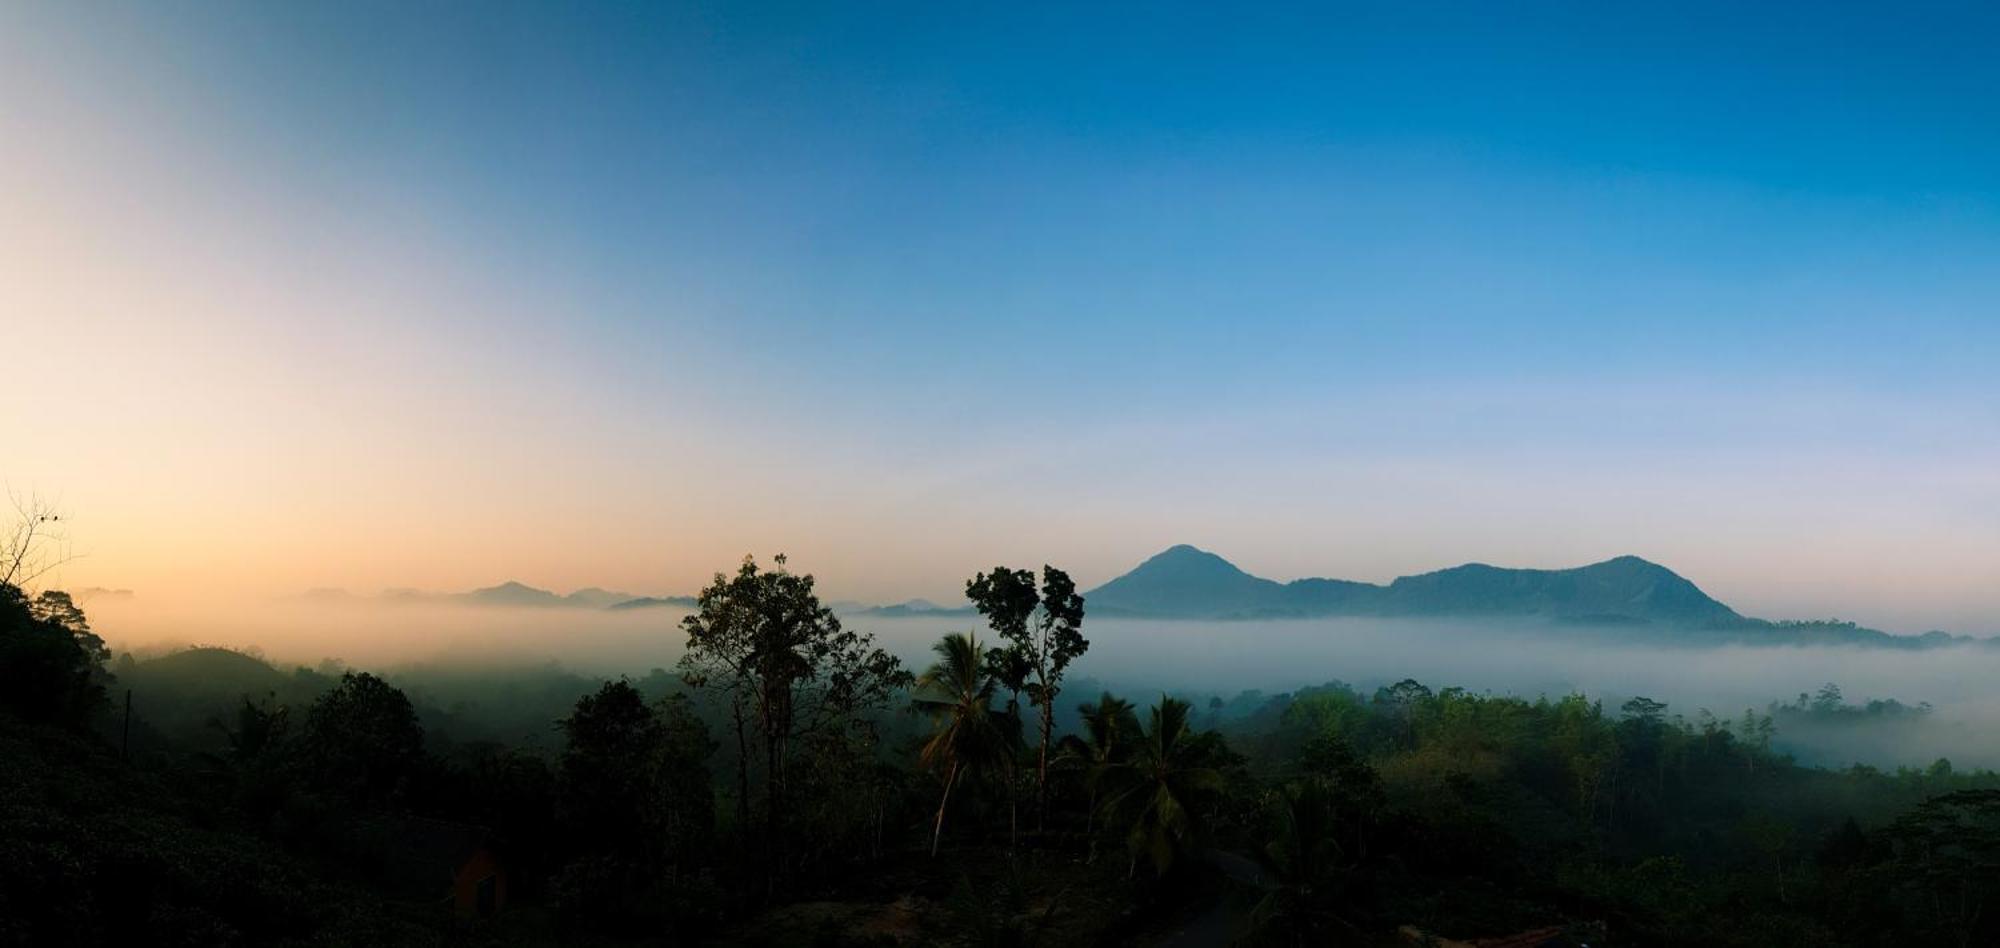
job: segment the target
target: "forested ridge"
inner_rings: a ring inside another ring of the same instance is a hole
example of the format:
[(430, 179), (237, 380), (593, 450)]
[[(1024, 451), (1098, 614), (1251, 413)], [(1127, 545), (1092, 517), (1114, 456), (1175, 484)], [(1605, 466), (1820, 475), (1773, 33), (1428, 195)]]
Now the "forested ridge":
[[(1730, 714), (1678, 708), (1639, 696), (1610, 707), (1589, 695), (1512, 696), (1406, 681), (1367, 690), (1334, 683), (1285, 694), (1109, 694), (1089, 687), (1088, 603), (1062, 570), (995, 567), (966, 581), (978, 617), (936, 643), (930, 662), (909, 668), (822, 604), (812, 578), (779, 559), (718, 574), (671, 637), (686, 648), (680, 665), (604, 682), (550, 666), (504, 670), (281, 668), (237, 651), (198, 648), (145, 659), (112, 654), (68, 595), (0, 588), (0, 944), (312, 945), (747, 944), (892, 945), (1415, 944), (1519, 936), (1541, 945), (1976, 945), (2000, 943), (2000, 777), (1988, 771), (1804, 767), (1778, 749), (1786, 729), (1923, 718), (1923, 705), (1848, 703), (1836, 686)], [(450, 870), (475, 848), (505, 888), (452, 904)]]

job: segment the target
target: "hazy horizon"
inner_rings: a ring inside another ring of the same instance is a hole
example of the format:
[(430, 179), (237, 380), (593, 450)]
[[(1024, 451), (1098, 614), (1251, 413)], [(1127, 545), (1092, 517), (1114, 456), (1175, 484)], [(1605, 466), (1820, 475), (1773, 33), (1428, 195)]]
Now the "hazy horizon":
[[(1227, 621), (1100, 618), (1085, 622), (1091, 651), (1075, 670), (1071, 704), (1091, 699), (1099, 687), (1137, 696), (1163, 691), (1229, 696), (1248, 690), (1276, 694), (1339, 680), (1367, 691), (1409, 677), (1430, 685), (1536, 698), (1582, 693), (1611, 707), (1636, 694), (1661, 700), (1692, 721), (1705, 709), (1726, 720), (1835, 682), (1854, 703), (1889, 699), (1935, 707), (1926, 726), (1871, 744), (1851, 732), (1832, 745), (1804, 745), (1820, 764), (1922, 765), (1944, 755), (1965, 766), (2000, 767), (2000, 705), (1987, 686), (2000, 672), (2000, 648), (1971, 644), (1910, 651), (1849, 646), (1745, 645), (1679, 646), (1632, 636), (1631, 630), (1555, 626), (1528, 619), (1348, 618)], [(237, 612), (221, 623), (203, 613), (175, 615), (124, 602), (101, 613), (115, 631), (126, 616), (143, 616), (157, 634), (137, 640), (106, 636), (142, 660), (192, 646), (218, 646), (257, 653), (280, 668), (318, 666), (324, 659), (379, 672), (531, 669), (550, 665), (595, 678), (643, 677), (655, 667), (673, 671), (685, 643), (677, 622), (690, 610), (671, 606), (631, 611), (359, 602), (333, 606), (295, 601)], [(971, 630), (991, 640), (977, 616), (848, 616), (844, 622), (870, 635), (910, 667), (923, 667), (939, 634)]]
[[(323, 585), (254, 596), (242, 602), (259, 608), (332, 609), (357, 605), (379, 605), (395, 610), (421, 606), (503, 612), (516, 607), (532, 613), (552, 608), (564, 612), (600, 608), (585, 606), (513, 606), (457, 600), (469, 593), (513, 583), (562, 596), (585, 590), (607, 591), (634, 598), (692, 596), (713, 577), (713, 571), (685, 588), (625, 587), (592, 581), (574, 586), (540, 583), (517, 576), (503, 576), (460, 587), (439, 588), (400, 584), (365, 589)], [(140, 618), (148, 627), (141, 637), (163, 626), (186, 642), (185, 634), (218, 617), (225, 608), (217, 601), (191, 596), (151, 596), (127, 587), (84, 586), (64, 581), (78, 561), (63, 563), (38, 586), (71, 590), (87, 608), (111, 605), (121, 614), (114, 622)], [(948, 608), (965, 608), (962, 579), (950, 588), (872, 600), (821, 583), (822, 599), (844, 611), (922, 601)], [(1807, 604), (1793, 613), (1763, 612), (1721, 599), (1741, 615), (1773, 621), (1835, 619), (1854, 621), (1898, 635), (1916, 635), (1939, 628), (1882, 625)], [(1079, 572), (1079, 588), (1087, 591), (1128, 571), (1159, 551), (1135, 557), (1129, 565), (1099, 576)], [(1983, 639), (2000, 633), (2000, 626), (1974, 625), (1940, 629), (1953, 634)], [(1306, 573), (1299, 576), (1260, 576), (1282, 582), (1310, 578), (1326, 578), (1386, 584), (1397, 576), (1374, 579)], [(1528, 569), (1569, 569), (1590, 563), (1546, 564), (1487, 563), (1494, 566)], [(1465, 564), (1461, 560), (1420, 570), (1422, 574)], [(970, 564), (961, 571), (968, 575), (991, 564)], [(1184, 621), (1162, 617), (1148, 621)], [(805, 572), (809, 564), (796, 564)]]

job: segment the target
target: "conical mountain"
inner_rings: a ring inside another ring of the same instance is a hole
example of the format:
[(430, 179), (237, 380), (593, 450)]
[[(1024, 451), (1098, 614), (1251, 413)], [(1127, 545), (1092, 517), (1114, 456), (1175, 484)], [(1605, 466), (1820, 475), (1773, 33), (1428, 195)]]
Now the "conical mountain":
[(1087, 610), (1100, 614), (1122, 614), (1152, 616), (1209, 616), (1256, 612), (1267, 607), (1283, 594), (1282, 584), (1249, 575), (1221, 557), (1186, 544), (1176, 545), (1150, 558), (1127, 573), (1087, 593)]

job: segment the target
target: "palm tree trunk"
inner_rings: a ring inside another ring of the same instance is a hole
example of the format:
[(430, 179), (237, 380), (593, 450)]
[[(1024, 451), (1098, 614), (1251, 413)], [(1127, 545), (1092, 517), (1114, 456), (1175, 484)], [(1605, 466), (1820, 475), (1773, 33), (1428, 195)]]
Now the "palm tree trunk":
[(934, 823), (933, 844), (931, 848), (931, 855), (934, 859), (938, 852), (942, 828), (950, 795), (959, 771), (959, 764), (955, 761), (949, 768), (948, 775)]
[(1097, 840), (1094, 830), (1095, 815), (1097, 808), (1097, 791), (1091, 790), (1089, 796), (1089, 800), (1086, 818), (1086, 836), (1088, 847), (1086, 864), (1093, 864), (1097, 853)]
[(1018, 847), (1018, 795), (1017, 788), (1012, 788), (1010, 792), (1010, 842), (1009, 846), (1010, 856)]

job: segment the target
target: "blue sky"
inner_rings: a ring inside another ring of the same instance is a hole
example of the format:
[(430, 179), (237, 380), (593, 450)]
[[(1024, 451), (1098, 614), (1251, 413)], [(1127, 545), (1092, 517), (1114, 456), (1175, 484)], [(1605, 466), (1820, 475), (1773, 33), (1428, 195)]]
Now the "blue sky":
[[(990, 559), (1056, 559), (1100, 580), (1170, 542), (1195, 541), (1266, 574), (1385, 577), (1470, 560), (1560, 566), (1630, 551), (1669, 563), (1745, 609), (2000, 630), (1995, 360), (2000, 343), (2000, 11), (1988, 5), (1390, 4), (1244, 11), (1211, 6), (657, 5), (340, 4), (21, 5), (0, 16), (13, 131), (45, 152), (7, 180), (99, 246), (119, 240), (162, 269), (207, 272), (147, 358), (191, 370), (227, 342), (231, 363), (274, 367), (257, 427), (313, 430), (329, 455), (389, 457), (357, 486), (280, 469), (224, 485), (319, 524), (391, 503), (425, 536), (498, 519), (562, 542), (510, 560), (412, 539), (409, 560), (323, 554), (269, 580), (422, 585), (460, 580), (440, 560), (537, 581), (687, 587), (744, 551), (786, 548), (863, 596), (933, 595)], [(108, 513), (138, 506), (76, 461), (29, 464), (35, 484), (74, 485)], [(43, 422), (100, 442), (130, 437), (131, 416), (80, 411)], [(254, 272), (268, 306), (237, 305), (231, 267)], [(321, 371), (352, 399), (284, 381)], [(170, 239), (98, 234), (132, 218)], [(467, 499), (457, 485), (469, 472), (498, 485)], [(199, 483), (207, 454), (171, 458)], [(54, 276), (37, 304), (75, 296)], [(132, 190), (100, 219), (82, 208)], [(512, 421), (465, 424), (482, 407)], [(75, 355), (103, 338), (78, 329)]]

